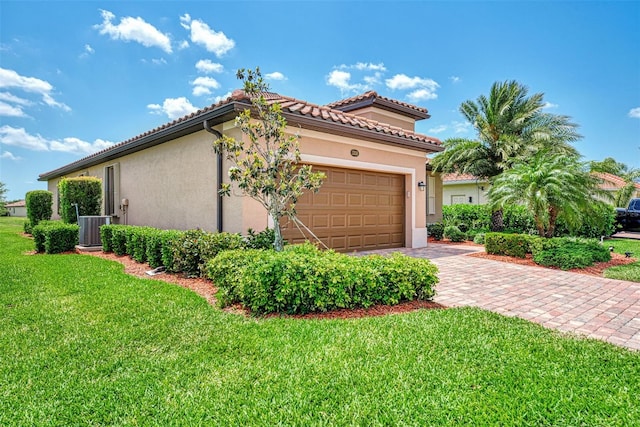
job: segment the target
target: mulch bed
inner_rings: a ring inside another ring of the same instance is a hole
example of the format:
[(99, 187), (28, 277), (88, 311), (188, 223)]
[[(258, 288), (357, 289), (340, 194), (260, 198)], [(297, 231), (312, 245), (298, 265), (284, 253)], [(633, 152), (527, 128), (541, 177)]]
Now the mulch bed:
[[(101, 251), (94, 252), (83, 252), (83, 254), (94, 256), (118, 262), (124, 266), (126, 273), (141, 278), (159, 280), (178, 285), (191, 290), (206, 299), (209, 304), (216, 306), (215, 294), (217, 289), (210, 280), (199, 278), (187, 278), (180, 274), (164, 273), (153, 276), (148, 276), (145, 272), (153, 269), (147, 264), (138, 263), (128, 256), (119, 256), (112, 253), (105, 253)], [(265, 317), (285, 317), (301, 319), (348, 319), (404, 313), (420, 309), (443, 309), (447, 307), (431, 301), (410, 301), (391, 306), (378, 305), (365, 309), (343, 309), (320, 313), (312, 313), (301, 315), (272, 314)], [(249, 311), (238, 305), (224, 308), (225, 312), (249, 316)]]
[[(624, 255), (616, 253), (611, 253), (612, 259), (607, 262), (599, 262), (589, 267), (572, 269), (566, 271), (598, 277), (603, 277), (603, 273), (605, 269), (615, 266), (631, 264), (638, 260), (634, 258), (626, 258)], [(488, 254), (484, 252), (479, 252), (477, 253), (469, 254), (469, 256), (522, 265), (556, 270), (560, 270), (560, 268), (554, 267), (547, 267), (539, 265), (534, 262), (531, 254), (527, 254), (525, 259), (521, 258)]]

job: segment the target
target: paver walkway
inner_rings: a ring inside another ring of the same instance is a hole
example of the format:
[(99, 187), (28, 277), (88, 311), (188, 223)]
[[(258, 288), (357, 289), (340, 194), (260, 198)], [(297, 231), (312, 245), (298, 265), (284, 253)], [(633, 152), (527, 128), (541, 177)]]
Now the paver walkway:
[(599, 339), (635, 350), (640, 350), (640, 283), (595, 277), (581, 274), (513, 264), (466, 256), (470, 253), (482, 251), (482, 247), (441, 244), (430, 244), (427, 248), (374, 251), (379, 254), (400, 251), (411, 256), (431, 259), (440, 270), (435, 301), (446, 306), (475, 306), (509, 316), (515, 316), (538, 323), (546, 327)]

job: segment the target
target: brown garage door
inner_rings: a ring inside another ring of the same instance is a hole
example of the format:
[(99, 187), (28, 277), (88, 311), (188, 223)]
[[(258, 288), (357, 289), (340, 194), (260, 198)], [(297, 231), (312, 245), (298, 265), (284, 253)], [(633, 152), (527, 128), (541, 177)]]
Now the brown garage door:
[[(317, 194), (306, 194), (298, 200), (297, 209), (298, 219), (310, 229), (325, 245), (338, 251), (366, 250), (399, 247), (404, 247), (404, 221), (405, 217), (404, 194), (404, 176), (383, 173), (346, 169), (314, 166), (314, 171), (323, 171), (328, 176)], [(298, 243), (312, 239), (308, 232), (306, 238), (294, 224), (284, 222), (283, 236), (289, 243)]]

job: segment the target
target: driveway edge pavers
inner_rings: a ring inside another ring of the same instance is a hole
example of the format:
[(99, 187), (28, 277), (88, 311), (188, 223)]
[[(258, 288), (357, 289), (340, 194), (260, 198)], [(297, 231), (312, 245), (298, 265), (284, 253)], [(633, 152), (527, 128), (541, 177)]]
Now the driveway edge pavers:
[(378, 253), (402, 252), (410, 256), (430, 259), (439, 269), (439, 283), (434, 301), (449, 307), (474, 306), (508, 316), (518, 317), (538, 323), (545, 327), (609, 342), (613, 344), (635, 350), (640, 350), (640, 283), (596, 277), (577, 273), (513, 264), (467, 256), (471, 253), (484, 251), (482, 247), (461, 245), (429, 244), (428, 248), (412, 249), (404, 248), (374, 251)]

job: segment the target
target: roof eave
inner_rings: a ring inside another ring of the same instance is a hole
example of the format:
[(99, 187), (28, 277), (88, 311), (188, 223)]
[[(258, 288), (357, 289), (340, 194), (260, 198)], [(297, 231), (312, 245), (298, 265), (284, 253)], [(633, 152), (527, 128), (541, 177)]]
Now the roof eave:
[(102, 163), (158, 145), (168, 141), (174, 139), (203, 130), (203, 122), (206, 121), (216, 120), (212, 125), (216, 125), (234, 117), (238, 110), (238, 103), (232, 102), (212, 111), (208, 111), (148, 135), (142, 137), (136, 140), (96, 154), (66, 165), (60, 168), (39, 175), (38, 181), (45, 181), (66, 175), (66, 174)]
[(399, 146), (425, 152), (441, 152), (445, 148), (434, 143), (429, 143), (418, 141), (413, 141), (407, 138), (383, 133), (363, 128), (355, 127), (333, 122), (329, 122), (319, 118), (304, 116), (299, 114), (283, 112), (288, 124), (297, 124), (306, 129), (322, 131), (334, 134), (352, 137), (359, 137), (363, 139), (374, 140), (379, 143), (395, 146)]

